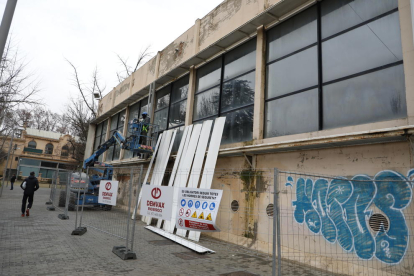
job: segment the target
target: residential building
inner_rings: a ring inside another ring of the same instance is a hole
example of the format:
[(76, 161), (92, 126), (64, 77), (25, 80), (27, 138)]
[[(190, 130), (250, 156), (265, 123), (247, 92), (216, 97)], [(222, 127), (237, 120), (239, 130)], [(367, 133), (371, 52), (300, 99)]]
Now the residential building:
[[(41, 179), (52, 179), (55, 172), (59, 169), (72, 169), (78, 167), (78, 162), (73, 157), (71, 150), (72, 147), (70, 141), (74, 138), (68, 134), (64, 135), (59, 133), (28, 128), (26, 128), (18, 137), (13, 139), (13, 147), (10, 154), (9, 163), (7, 167), (7, 175), (15, 174), (22, 177), (29, 176), (30, 172), (34, 171), (36, 176)], [(4, 145), (4, 149), (7, 153), (10, 145), (10, 138), (8, 138)], [(0, 171), (3, 173), (6, 160), (4, 160), (0, 165)]]

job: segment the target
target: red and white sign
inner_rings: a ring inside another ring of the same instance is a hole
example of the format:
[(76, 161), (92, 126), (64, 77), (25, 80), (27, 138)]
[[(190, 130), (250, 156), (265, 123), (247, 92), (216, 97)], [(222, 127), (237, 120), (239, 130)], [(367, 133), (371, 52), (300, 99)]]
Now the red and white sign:
[(205, 232), (220, 231), (216, 224), (216, 219), (218, 214), (219, 206), (222, 196), (222, 190), (204, 189), (184, 188), (180, 188), (178, 200), (179, 208), (176, 224), (177, 229), (181, 229)]
[(98, 203), (109, 205), (116, 206), (117, 195), (118, 187), (118, 181), (115, 181), (101, 180), (99, 187), (100, 187), (99, 192)]
[(172, 213), (172, 209), (173, 187), (163, 186), (144, 185), (142, 192), (142, 198), (141, 203), (140, 214), (144, 216), (148, 216), (165, 220), (171, 220)]

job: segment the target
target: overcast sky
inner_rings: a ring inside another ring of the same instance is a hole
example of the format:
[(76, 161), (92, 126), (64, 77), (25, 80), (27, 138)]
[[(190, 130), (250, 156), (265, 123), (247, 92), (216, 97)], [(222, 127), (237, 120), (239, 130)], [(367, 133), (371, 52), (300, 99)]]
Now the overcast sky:
[[(47, 107), (53, 111), (60, 113), (71, 95), (76, 96), (78, 92), (72, 84), (72, 71), (65, 59), (69, 60), (77, 66), (81, 78), (85, 83), (89, 80), (95, 66), (97, 66), (100, 74), (101, 83), (106, 84), (106, 93), (118, 84), (116, 72), (122, 70), (122, 66), (117, 58), (116, 53), (125, 58), (129, 58), (131, 67), (139, 53), (145, 46), (150, 45), (153, 55), (164, 48), (176, 38), (192, 26), (197, 18), (202, 18), (224, 0), (46, 0), (18, 0), (11, 27), (11, 33), (14, 44), (19, 47), (20, 56), (25, 58), (29, 63), (28, 70), (34, 73), (40, 82), (41, 91), (40, 96)], [(0, 0), (0, 12), (3, 13), (7, 0)]]

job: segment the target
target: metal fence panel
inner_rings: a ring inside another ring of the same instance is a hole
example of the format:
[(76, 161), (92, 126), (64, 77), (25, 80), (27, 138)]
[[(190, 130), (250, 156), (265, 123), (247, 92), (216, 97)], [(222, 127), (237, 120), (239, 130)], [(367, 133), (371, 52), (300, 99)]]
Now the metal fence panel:
[(412, 187), (413, 183), (409, 178), (393, 171), (383, 171), (374, 176), (360, 175), (349, 177), (340, 177), (292, 172), (279, 172), (279, 186), (281, 241), (282, 258), (297, 262), (297, 266), (309, 266), (328, 271), (335, 274), (354, 275), (412, 275), (413, 260), (412, 229), (414, 225), (413, 207), (409, 206), (412, 198)]

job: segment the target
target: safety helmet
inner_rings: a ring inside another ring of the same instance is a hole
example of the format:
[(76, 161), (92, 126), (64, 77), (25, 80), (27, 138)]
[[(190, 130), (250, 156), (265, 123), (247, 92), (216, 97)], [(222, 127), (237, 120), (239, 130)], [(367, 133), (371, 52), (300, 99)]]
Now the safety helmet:
[(142, 115), (148, 115), (148, 113), (147, 112), (143, 112)]

